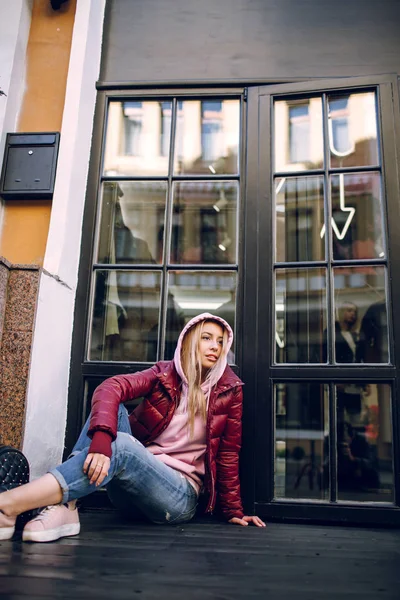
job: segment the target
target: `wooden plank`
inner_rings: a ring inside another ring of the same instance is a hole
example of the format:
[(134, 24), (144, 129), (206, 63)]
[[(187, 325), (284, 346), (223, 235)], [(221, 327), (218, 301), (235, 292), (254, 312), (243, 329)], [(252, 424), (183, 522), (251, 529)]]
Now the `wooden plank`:
[(159, 526), (143, 523), (125, 523), (115, 512), (82, 513), (82, 533), (78, 536), (47, 544), (24, 544), (19, 540), (0, 543), (0, 598), (16, 600), (31, 598), (109, 598), (122, 599), (136, 597), (143, 599), (192, 599), (196, 600), (257, 598), (309, 600), (319, 596), (327, 600), (397, 598), (400, 584), (399, 555), (400, 530), (364, 529), (299, 525), (271, 524), (265, 529), (238, 527), (212, 520), (200, 520), (181, 526)]

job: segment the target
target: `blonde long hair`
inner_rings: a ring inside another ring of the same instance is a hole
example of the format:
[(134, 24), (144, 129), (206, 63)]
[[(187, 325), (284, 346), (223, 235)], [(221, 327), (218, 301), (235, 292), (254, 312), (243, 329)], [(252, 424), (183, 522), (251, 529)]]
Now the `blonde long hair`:
[[(226, 329), (220, 321), (211, 319), (207, 319), (198, 323), (189, 329), (182, 341), (181, 358), (182, 369), (187, 379), (188, 385), (188, 420), (190, 435), (193, 436), (195, 416), (198, 414), (206, 421), (207, 407), (212, 389), (217, 382), (220, 376), (218, 367), (220, 362), (226, 354), (228, 339), (228, 333)], [(199, 350), (202, 332), (206, 323), (213, 322), (223, 329), (223, 342), (221, 354), (216, 362), (208, 371), (204, 382), (202, 382), (202, 367), (201, 358)], [(206, 387), (206, 394), (202, 388)]]

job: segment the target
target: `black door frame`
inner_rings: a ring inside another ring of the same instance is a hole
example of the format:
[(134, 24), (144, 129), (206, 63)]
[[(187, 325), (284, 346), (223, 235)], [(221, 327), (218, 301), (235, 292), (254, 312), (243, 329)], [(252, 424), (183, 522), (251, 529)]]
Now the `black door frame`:
[[(87, 412), (87, 390), (107, 378), (116, 374), (139, 371), (149, 367), (152, 363), (87, 361), (85, 353), (87, 344), (88, 330), (87, 318), (91, 303), (91, 277), (96, 235), (96, 225), (99, 209), (98, 202), (101, 177), (101, 163), (104, 153), (107, 113), (109, 101), (135, 98), (156, 100), (177, 97), (184, 99), (199, 98), (231, 97), (241, 99), (240, 180), (240, 198), (244, 198), (245, 174), (245, 151), (247, 111), (245, 105), (246, 96), (244, 87), (236, 83), (227, 87), (208, 85), (155, 88), (141, 86), (134, 89), (116, 89), (112, 83), (106, 90), (100, 85), (101, 89), (98, 93), (95, 110), (93, 134), (82, 234), (82, 242), (74, 317), (74, 325), (72, 341), (69, 386), (65, 457), (67, 457), (78, 436)], [(243, 272), (243, 226), (238, 230), (238, 272)], [(238, 279), (237, 306), (242, 307), (243, 284)], [(245, 202), (241, 201), (239, 207), (239, 224), (244, 223)], [(237, 321), (237, 340), (242, 336), (241, 313), (239, 309)], [(243, 348), (238, 344), (236, 371), (240, 369)]]
[[(239, 270), (242, 276), (239, 281), (237, 334), (240, 344), (238, 367), (246, 384), (243, 418), (243, 444), (241, 460), (242, 489), (245, 507), (249, 512), (254, 510), (267, 518), (345, 521), (371, 523), (399, 522), (400, 511), (392, 506), (329, 506), (314, 502), (274, 501), (273, 494), (274, 461), (272, 389), (273, 380), (297, 381), (310, 378), (310, 369), (272, 365), (272, 339), (266, 344), (271, 332), (273, 311), (269, 300), (272, 280), (272, 244), (267, 232), (271, 231), (272, 205), (271, 145), (262, 133), (271, 131), (270, 98), (275, 95), (297, 94), (342, 88), (380, 87), (381, 128), (384, 141), (384, 165), (390, 227), (388, 241), (392, 272), (400, 272), (400, 244), (398, 192), (399, 178), (396, 160), (396, 148), (400, 148), (400, 113), (396, 76), (309, 81), (280, 84), (268, 82), (261, 86), (255, 81), (247, 90), (237, 83), (221, 88), (214, 84), (160, 87), (137, 85), (132, 89), (117, 89), (115, 84), (102, 84), (97, 98), (82, 237), (82, 245), (75, 311), (71, 358), (66, 445), (66, 455), (74, 444), (86, 410), (83, 402), (86, 381), (98, 382), (117, 373), (124, 373), (145, 369), (148, 364), (124, 363), (109, 364), (85, 361), (86, 323), (90, 297), (89, 283), (94, 242), (101, 158), (103, 151), (106, 108), (109, 100), (136, 96), (157, 98), (181, 94), (186, 97), (233, 95), (242, 95), (244, 101), (242, 140), (241, 196), (239, 250)], [(393, 449), (396, 473), (398, 468), (400, 417), (396, 399), (399, 392), (397, 373), (400, 366), (400, 356), (395, 356), (396, 362), (393, 366), (380, 367), (378, 380), (393, 382)], [(317, 381), (329, 381), (334, 374), (331, 367), (320, 368), (311, 377)], [(400, 306), (400, 287), (392, 286), (392, 305)], [(394, 314), (394, 336), (400, 340), (400, 319)], [(342, 368), (341, 378), (354, 378), (354, 370)], [(360, 380), (365, 372), (370, 377), (370, 367), (356, 369)], [(398, 481), (395, 477), (397, 501), (400, 497)]]
[[(400, 305), (400, 274), (399, 181), (396, 148), (400, 147), (400, 116), (397, 78), (393, 76), (377, 76), (308, 81), (300, 83), (262, 86), (249, 88), (248, 101), (248, 133), (246, 251), (244, 314), (244, 336), (250, 331), (253, 342), (245, 345), (252, 355), (244, 357), (243, 376), (246, 382), (250, 382), (252, 403), (248, 403), (245, 413), (254, 426), (254, 444), (249, 457), (253, 457), (251, 469), (253, 478), (252, 497), (255, 512), (266, 518), (316, 521), (379, 524), (400, 523), (400, 497), (399, 480), (396, 475), (399, 471), (399, 452), (400, 412), (398, 407), (400, 354), (395, 352), (393, 339), (400, 339), (400, 319), (392, 307)], [(272, 234), (273, 220), (271, 115), (273, 98), (292, 96), (353, 88), (374, 88), (378, 91), (380, 128), (383, 147), (382, 167), (386, 194), (386, 212), (388, 249), (389, 293), (389, 314), (392, 324), (392, 333), (390, 337), (392, 364), (379, 366), (340, 367), (340, 374), (337, 366), (273, 365), (273, 302), (272, 293), (273, 277)], [(274, 481), (274, 417), (273, 384), (280, 381), (290, 382), (310, 380), (332, 384), (340, 378), (357, 382), (367, 379), (392, 384), (393, 455), (394, 467), (395, 504), (374, 503), (324, 503), (318, 501), (274, 499)], [(256, 290), (257, 299), (249, 298), (248, 290)], [(257, 249), (252, 244), (252, 236), (257, 233)], [(246, 470), (250, 463), (246, 459)]]

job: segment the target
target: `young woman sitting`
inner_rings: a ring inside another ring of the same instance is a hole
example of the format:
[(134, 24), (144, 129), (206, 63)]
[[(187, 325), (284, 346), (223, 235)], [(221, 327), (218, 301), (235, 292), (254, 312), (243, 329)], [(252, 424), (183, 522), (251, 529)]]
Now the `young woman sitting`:
[[(144, 515), (154, 523), (178, 524), (191, 520), (195, 514), (200, 498), (205, 502), (205, 512), (212, 513), (217, 505), (224, 518), (231, 523), (246, 526), (250, 523), (263, 528), (266, 524), (256, 516), (245, 516), (242, 508), (239, 477), (239, 452), (241, 444), (242, 383), (227, 364), (227, 356), (233, 342), (233, 334), (228, 322), (205, 312), (189, 321), (180, 334), (173, 361), (161, 361), (145, 371), (112, 377), (104, 381), (94, 392), (91, 413), (71, 454), (66, 461), (40, 478), (25, 485), (0, 493), (0, 541), (13, 537), (16, 516), (28, 510), (45, 507), (37, 516), (26, 524), (23, 533), (23, 541), (45, 542), (80, 533), (80, 526), (76, 500), (93, 492), (100, 487), (105, 487), (112, 503), (129, 516)], [(144, 396), (142, 403), (129, 416), (124, 403)]]

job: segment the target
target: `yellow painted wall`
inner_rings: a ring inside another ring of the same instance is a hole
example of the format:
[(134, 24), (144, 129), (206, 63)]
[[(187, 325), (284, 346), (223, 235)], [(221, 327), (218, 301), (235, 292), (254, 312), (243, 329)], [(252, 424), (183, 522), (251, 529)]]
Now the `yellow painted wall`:
[[(34, 0), (31, 25), (27, 50), (26, 88), (21, 109), (18, 127), (18, 132), (60, 131), (62, 120), (73, 27), (77, 0), (68, 0), (59, 11), (52, 11), (49, 0)], [(15, 201), (4, 201), (3, 223), (0, 238), (0, 254), (12, 263), (43, 265), (51, 211), (51, 200)]]

